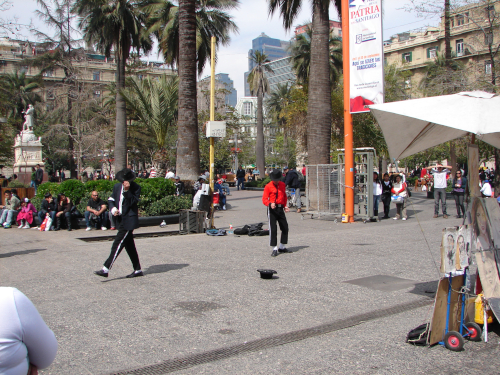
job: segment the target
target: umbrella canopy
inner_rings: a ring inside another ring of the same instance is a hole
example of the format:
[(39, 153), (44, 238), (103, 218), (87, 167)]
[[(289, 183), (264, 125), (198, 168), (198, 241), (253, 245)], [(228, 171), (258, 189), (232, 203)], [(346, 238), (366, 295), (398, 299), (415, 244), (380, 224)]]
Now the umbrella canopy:
[(470, 133), (476, 134), (479, 139), (500, 149), (500, 97), (490, 93), (475, 91), (477, 92), (464, 92), (457, 94), (378, 104), (368, 106), (381, 128), (388, 147), (391, 158), (400, 159)]

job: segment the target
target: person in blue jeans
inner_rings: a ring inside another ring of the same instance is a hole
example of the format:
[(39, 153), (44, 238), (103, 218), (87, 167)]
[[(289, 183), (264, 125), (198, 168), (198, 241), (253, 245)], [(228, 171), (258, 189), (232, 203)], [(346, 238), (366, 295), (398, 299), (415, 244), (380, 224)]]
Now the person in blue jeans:
[(99, 198), (99, 195), (97, 191), (92, 191), (91, 198), (88, 202), (84, 216), (85, 216), (87, 231), (91, 230), (93, 225), (97, 229), (107, 230), (107, 221), (108, 217), (107, 210), (107, 204)]
[(42, 199), (41, 208), (38, 214), (38, 216), (40, 221), (40, 225), (42, 224), (44, 220), (47, 215), (51, 217), (52, 221), (52, 225), (54, 225), (56, 220), (55, 221), (56, 209), (56, 204), (53, 199), (52, 195), (50, 193), (46, 193), (43, 200)]
[(237, 183), (237, 190), (240, 190), (240, 184), (241, 186), (241, 190), (242, 190), (246, 189), (244, 188), (245, 176), (246, 174), (244, 169), (243, 166), (240, 166), (236, 173)]

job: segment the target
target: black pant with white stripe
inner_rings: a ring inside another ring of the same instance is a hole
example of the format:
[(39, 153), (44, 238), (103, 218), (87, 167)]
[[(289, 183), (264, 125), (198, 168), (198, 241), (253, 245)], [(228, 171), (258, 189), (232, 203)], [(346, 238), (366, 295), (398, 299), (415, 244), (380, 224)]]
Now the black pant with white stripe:
[(124, 229), (121, 218), (122, 217), (116, 216), (117, 221), (118, 225), (118, 232), (116, 236), (112, 246), (110, 255), (103, 265), (110, 270), (116, 259), (124, 247), (127, 252), (135, 270), (141, 270), (140, 262), (136, 248), (133, 236), (133, 231)]
[(287, 244), (288, 240), (288, 225), (284, 210), (284, 207), (276, 207), (275, 209), (271, 209), (269, 205), (268, 210), (269, 229), (270, 235), (270, 246), (277, 246), (277, 221), (281, 231), (281, 244)]

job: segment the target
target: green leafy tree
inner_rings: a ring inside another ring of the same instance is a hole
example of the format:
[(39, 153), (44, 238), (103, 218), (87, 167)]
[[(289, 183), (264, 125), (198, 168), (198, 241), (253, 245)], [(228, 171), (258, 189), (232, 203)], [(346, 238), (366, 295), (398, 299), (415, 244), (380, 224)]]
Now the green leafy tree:
[(96, 45), (99, 50), (109, 58), (113, 50), (117, 68), (116, 81), (117, 90), (116, 97), (116, 118), (114, 154), (115, 158), (115, 170), (121, 170), (126, 166), (127, 154), (127, 137), (126, 104), (121, 92), (125, 87), (125, 74), (127, 61), (133, 47), (138, 53), (142, 51), (146, 52), (150, 51), (152, 45), (150, 36), (144, 33), (145, 25), (145, 16), (138, 11), (137, 2), (130, 0), (77, 0), (74, 9), (80, 17), (79, 27), (83, 30), (84, 38), (90, 45)]
[(263, 97), (269, 90), (269, 84), (264, 72), (273, 72), (272, 68), (268, 65), (266, 63), (270, 62), (266, 54), (257, 51), (252, 52), (250, 59), (254, 62), (254, 67), (248, 76), (247, 80), (250, 86), (250, 90), (253, 95), (257, 94), (257, 127), (256, 150), (257, 167), (262, 174), (265, 169), (265, 152), (263, 114)]
[[(330, 35), (329, 22), (329, 10), (330, 0), (311, 0), (312, 10), (312, 20), (311, 57), (309, 77), (307, 122), (308, 128), (308, 137), (307, 141), (309, 164), (325, 164), (330, 162), (331, 130), (332, 117), (331, 106), (331, 96), (330, 69), (329, 63), (330, 59), (329, 40)], [(271, 15), (278, 10), (282, 17), (285, 28), (290, 30), (301, 8), (306, 2), (301, 0), (269, 0), (269, 11)], [(341, 0), (335, 0), (335, 4), (339, 14), (341, 14)]]

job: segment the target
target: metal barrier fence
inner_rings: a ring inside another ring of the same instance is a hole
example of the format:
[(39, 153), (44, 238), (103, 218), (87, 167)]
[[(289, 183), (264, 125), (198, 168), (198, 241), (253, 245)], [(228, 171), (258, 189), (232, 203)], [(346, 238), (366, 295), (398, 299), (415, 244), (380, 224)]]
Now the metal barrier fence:
[(306, 200), (307, 214), (332, 215), (341, 216), (344, 206), (343, 195), (344, 175), (341, 164), (320, 164), (318, 165), (308, 165), (306, 168), (307, 183), (306, 188)]

